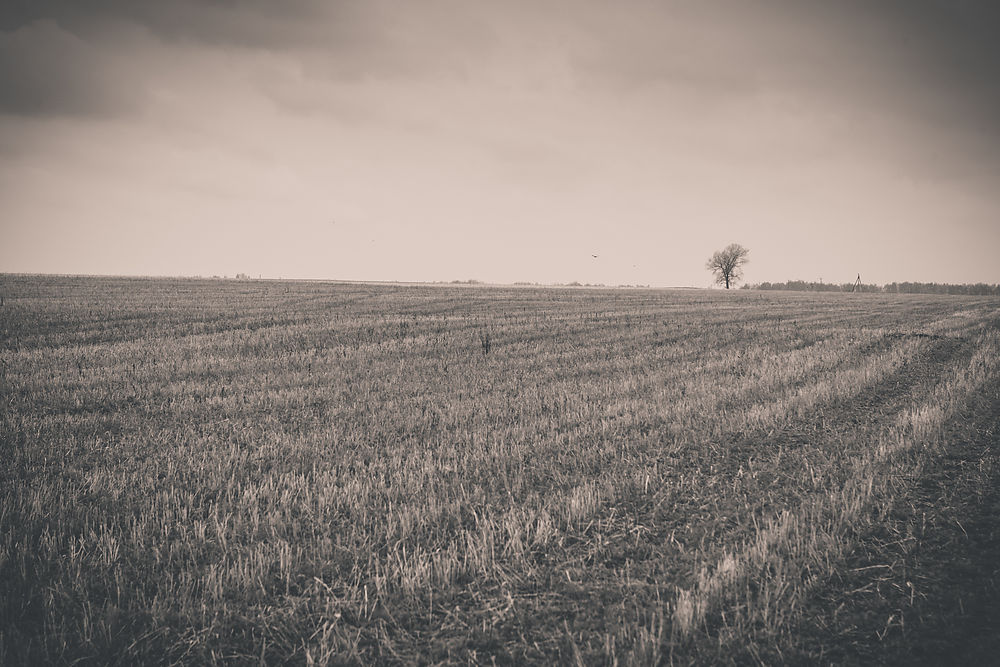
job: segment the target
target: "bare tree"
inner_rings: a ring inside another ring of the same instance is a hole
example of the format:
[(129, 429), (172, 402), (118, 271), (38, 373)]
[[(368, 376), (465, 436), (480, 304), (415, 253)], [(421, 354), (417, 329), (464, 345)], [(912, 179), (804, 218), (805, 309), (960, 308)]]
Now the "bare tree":
[(715, 252), (705, 266), (714, 273), (716, 283), (722, 285), (727, 289), (742, 277), (742, 267), (748, 260), (749, 249), (735, 243), (728, 246), (723, 250)]

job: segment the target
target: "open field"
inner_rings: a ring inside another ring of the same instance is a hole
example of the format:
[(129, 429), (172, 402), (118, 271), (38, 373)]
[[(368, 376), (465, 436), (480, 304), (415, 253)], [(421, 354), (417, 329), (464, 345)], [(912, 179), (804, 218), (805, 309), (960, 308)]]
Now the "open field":
[(101, 663), (545, 663), (605, 664), (908, 661), (954, 649), (987, 651), (996, 637), (1000, 591), (1000, 299), (909, 295), (554, 289), (0, 276), (0, 660), (4, 665), (89, 659)]

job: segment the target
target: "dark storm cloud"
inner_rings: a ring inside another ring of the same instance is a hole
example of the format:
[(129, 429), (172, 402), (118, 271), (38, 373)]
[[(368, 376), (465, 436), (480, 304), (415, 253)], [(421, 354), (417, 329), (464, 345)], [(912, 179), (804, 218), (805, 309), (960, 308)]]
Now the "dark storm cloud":
[(611, 6), (598, 2), (478, 3), (443, 0), (421, 2), (290, 0), (13, 0), (0, 7), (0, 112), (23, 114), (109, 114), (140, 106), (150, 77), (127, 64), (148, 44), (184, 49), (260, 50), (281, 54), (300, 66), (302, 79), (268, 82), (264, 94), (296, 111), (323, 110), (329, 96), (301, 89), (319, 80), (403, 79), (430, 75), (475, 78), (486, 63), (527, 56), (518, 50), (525, 45), (562, 53), (580, 81), (622, 91), (663, 83), (697, 92), (691, 99), (707, 104), (768, 90), (785, 90), (838, 104), (874, 104), (884, 112), (932, 124), (956, 123), (994, 137), (1000, 130), (994, 120), (1000, 113), (1000, 10), (997, 3), (932, 0), (845, 1), (731, 0), (709, 3), (635, 1)]
[[(277, 3), (256, 0), (210, 1), (180, 0), (162, 1), (94, 0), (87, 2), (45, 0), (7, 3), (0, 10), (0, 113), (23, 115), (108, 116), (134, 111), (147, 101), (147, 87), (155, 81), (155, 72), (141, 70), (145, 64), (164, 68), (164, 53), (172, 48), (262, 49), (281, 52), (308, 49), (355, 53), (375, 42), (370, 24), (375, 15), (320, 2), (293, 0)], [(360, 65), (346, 57), (331, 64), (329, 69), (357, 69)], [(200, 71), (191, 71), (189, 76), (200, 77)]]
[[(1000, 57), (1000, 4), (992, 0), (895, 0), (879, 3), (853, 1), (846, 4), (840, 11), (854, 13), (854, 32), (858, 34), (859, 46), (887, 61), (895, 61), (900, 66), (887, 70), (887, 75), (876, 80), (885, 90), (886, 109), (881, 132), (892, 133), (894, 118), (911, 126), (911, 140), (901, 143), (900, 149), (911, 153), (912, 163), (928, 173), (954, 181), (990, 183), (1000, 174)], [(887, 37), (887, 44), (875, 43), (879, 37)], [(877, 28), (866, 31), (871, 24)]]
[[(855, 11), (859, 24), (855, 30), (860, 33), (861, 46), (874, 51), (872, 41), (883, 34), (892, 40), (881, 49), (883, 58), (897, 57), (903, 62), (903, 71), (895, 70), (902, 85), (908, 86), (901, 96), (899, 113), (912, 115), (936, 126), (956, 125), (988, 137), (1000, 147), (1000, 47), (1000, 4), (992, 0), (893, 0), (881, 3), (855, 1), (847, 4), (841, 11)], [(880, 31), (862, 32), (867, 23), (885, 27)]]
[(137, 108), (145, 97), (145, 79), (132, 66), (156, 40), (205, 38), (236, 41), (244, 36), (249, 41), (253, 36), (253, 12), (233, 11), (229, 22), (218, 21), (219, 10), (212, 5), (201, 6), (191, 2), (125, 2), (106, 0), (86, 2), (16, 1), (0, 6), (0, 112), (25, 116), (70, 116), (115, 115)]
[(580, 14), (588, 34), (602, 36), (573, 58), (580, 80), (626, 96), (635, 91), (666, 90), (676, 99), (692, 98), (696, 108), (732, 105), (751, 99), (770, 99), (824, 119), (825, 126), (840, 135), (844, 145), (851, 142), (896, 155), (912, 169), (934, 178), (955, 180), (995, 178), (1000, 147), (1000, 3), (915, 0), (821, 2), (817, 0), (722, 0), (710, 3), (634, 3), (634, 13)]
[(924, 1), (896, 2), (882, 12), (909, 38), (906, 44), (915, 61), (942, 94), (961, 95), (977, 106), (982, 113), (980, 118), (994, 130), (1000, 132), (1000, 124), (996, 120), (1000, 115), (1000, 4), (992, 0), (982, 1)]
[[(815, 89), (829, 88), (833, 94), (849, 96), (867, 87), (901, 87), (913, 85), (933, 94), (932, 86), (943, 86), (955, 92), (994, 101), (1000, 92), (1000, 3), (929, 0), (906, 0), (823, 2), (816, 0), (723, 0), (711, 3), (634, 3), (636, 11), (606, 14), (581, 12), (576, 18), (587, 33), (597, 36), (596, 45), (574, 59), (585, 75), (593, 76), (606, 83), (629, 87), (669, 82), (750, 91), (777, 85), (810, 85)], [(862, 62), (863, 68), (846, 66), (852, 58)]]
[(268, 2), (264, 0), (135, 0), (92, 0), (86, 1), (60, 0), (16, 1), (0, 12), (0, 29), (11, 30), (41, 20), (53, 20), (72, 32), (92, 33), (108, 22), (127, 22), (142, 26), (158, 37), (170, 40), (183, 40), (228, 45), (273, 47), (295, 43), (308, 38), (319, 39), (322, 31), (332, 27), (317, 19), (322, 18), (321, 7), (332, 6), (313, 0), (287, 0), (280, 2)]
[(133, 106), (134, 97), (116, 85), (110, 73), (116, 68), (115, 63), (96, 46), (63, 29), (49, 19), (30, 23), (11, 32), (0, 33), (0, 111), (20, 115), (101, 115), (114, 114)]
[[(216, 49), (236, 53), (253, 51), (274, 53), (298, 63), (307, 79), (346, 80), (387, 77), (396, 79), (435, 73), (467, 74), (467, 64), (492, 38), (489, 30), (471, 5), (451, 0), (436, 0), (416, 6), (374, 0), (366, 2), (326, 2), (322, 0), (88, 0), (16, 0), (0, 7), (0, 112), (23, 114), (71, 114), (112, 113), (140, 105), (148, 79), (131, 64), (151, 49)], [(123, 76), (122, 70), (132, 70), (132, 79)]]

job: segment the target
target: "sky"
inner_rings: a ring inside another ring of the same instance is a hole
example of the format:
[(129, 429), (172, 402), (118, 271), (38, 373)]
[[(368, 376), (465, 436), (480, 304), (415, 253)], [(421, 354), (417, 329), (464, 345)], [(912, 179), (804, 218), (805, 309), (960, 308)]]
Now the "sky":
[(735, 242), (750, 249), (745, 281), (893, 282), (1000, 282), (1000, 5), (992, 0), (621, 0), (411, 0), (284, 0), (5, 0), (0, 18), (0, 272), (196, 276), (227, 275), (346, 280), (590, 283), (706, 287), (713, 281), (704, 264), (713, 252)]

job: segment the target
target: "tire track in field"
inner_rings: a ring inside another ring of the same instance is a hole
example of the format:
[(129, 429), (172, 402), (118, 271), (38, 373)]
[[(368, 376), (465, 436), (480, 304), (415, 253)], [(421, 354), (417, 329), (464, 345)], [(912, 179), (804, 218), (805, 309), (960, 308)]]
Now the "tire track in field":
[[(718, 480), (689, 502), (675, 493), (670, 510), (637, 511), (635, 523), (648, 529), (648, 542), (667, 539), (684, 544), (691, 558), (679, 559), (668, 550), (661, 551), (658, 558), (673, 562), (668, 576), (654, 580), (655, 593), (668, 599), (675, 588), (694, 591), (704, 584), (701, 573), (706, 564), (725, 563), (732, 547), (753, 545), (759, 527), (782, 516), (782, 512), (809, 506), (814, 495), (822, 496), (846, 483), (853, 457), (874, 441), (878, 432), (888, 429), (907, 408), (924, 400), (938, 380), (957, 364), (965, 364), (974, 350), (966, 341), (954, 339), (927, 339), (911, 360), (875, 385), (817, 409), (809, 418), (791, 421), (765, 438), (766, 452), (762, 452), (762, 433), (732, 433), (729, 439), (713, 447), (707, 464), (718, 471)], [(752, 457), (765, 459), (759, 463), (763, 472), (757, 479), (763, 483), (746, 487), (747, 495), (767, 498), (761, 505), (740, 507), (735, 493), (727, 493), (729, 483), (747, 479), (742, 469)], [(830, 413), (845, 411), (851, 420), (830, 420)], [(658, 564), (654, 558), (646, 563), (655, 571)], [(818, 475), (810, 487), (807, 475)], [(656, 602), (656, 607), (663, 610), (667, 605)], [(667, 580), (666, 591), (659, 582)]]
[[(788, 420), (772, 429), (731, 432), (719, 439), (682, 453), (694, 457), (700, 468), (707, 467), (716, 476), (710, 488), (697, 488), (698, 480), (690, 481), (685, 471), (673, 468), (682, 460), (672, 451), (663, 456), (651, 451), (647, 466), (664, 470), (658, 483), (662, 487), (648, 496), (633, 495), (620, 498), (610, 510), (612, 514), (628, 511), (635, 526), (653, 542), (659, 539), (704, 547), (716, 534), (691, 519), (699, 516), (709, 523), (732, 511), (719, 503), (720, 496), (733, 501), (733, 493), (725, 494), (724, 489), (738, 482), (745, 492), (767, 497), (767, 501), (754, 508), (757, 520), (786, 508), (788, 503), (802, 498), (802, 493), (792, 493), (793, 486), (801, 485), (803, 466), (814, 466), (824, 463), (842, 463), (867, 444), (851, 436), (875, 430), (880, 425), (891, 423), (898, 414), (927, 394), (935, 380), (948, 370), (948, 364), (937, 363), (942, 359), (956, 364), (971, 356), (971, 347), (959, 339), (938, 340), (916, 351), (916, 358), (903, 364), (896, 372), (852, 396), (839, 398), (825, 405), (817, 405), (807, 418)], [(719, 528), (728, 541), (740, 531), (750, 535), (754, 522), (749, 516), (730, 516)], [(849, 419), (836, 419), (837, 412), (846, 412)], [(714, 505), (698, 504), (705, 499), (716, 500)], [(685, 497), (685, 493), (699, 493), (700, 497)], [(750, 471), (748, 462), (753, 462), (756, 470)]]
[[(849, 481), (836, 475), (847, 475), (854, 455), (865, 455), (859, 447), (830, 451), (830, 446), (842, 445), (853, 437), (862, 447), (875, 440), (873, 436), (891, 426), (899, 414), (928, 394), (941, 374), (949, 370), (948, 361), (962, 364), (972, 351), (959, 340), (935, 340), (917, 357), (893, 375), (849, 399), (839, 400), (830, 407), (835, 411), (846, 406), (853, 418), (850, 423), (835, 424), (831, 429), (823, 410), (813, 419), (793, 422), (772, 437), (768, 444), (779, 448), (786, 447), (793, 451), (791, 466), (772, 459), (770, 467), (776, 478), (770, 487), (780, 493), (770, 495), (771, 506), (758, 513), (761, 525), (767, 516), (777, 517), (779, 511), (809, 505), (811, 495), (826, 493), (829, 488), (835, 489)], [(753, 527), (744, 519), (718, 528), (708, 537), (716, 543), (716, 554), (734, 544), (752, 544), (757, 523)], [(760, 451), (760, 443), (755, 438), (742, 436), (735, 439), (723, 453), (720, 463), (739, 461)], [(825, 463), (834, 477), (823, 480), (812, 490), (804, 488), (804, 473), (813, 474), (813, 470)], [(700, 562), (720, 562), (718, 558), (711, 558), (712, 549), (703, 536), (699, 546), (704, 555)], [(809, 448), (810, 440), (827, 443), (825, 448)], [(681, 576), (677, 581), (678, 585), (686, 587), (684, 580)], [(695, 574), (693, 570), (688, 573), (689, 580)], [(725, 564), (728, 555), (720, 561)]]
[(857, 543), (842, 567), (806, 601), (803, 615), (783, 652), (802, 662), (897, 664), (901, 665), (994, 664), (1000, 654), (1000, 428), (1000, 381), (994, 381), (979, 397), (973, 397), (963, 413), (953, 416), (946, 425), (950, 450), (912, 478), (900, 478), (894, 501), (882, 521), (860, 532)]
[[(801, 476), (801, 466), (781, 474), (782, 459), (808, 464), (810, 456), (831, 455), (834, 471), (855, 450), (807, 447), (813, 441), (841, 445), (857, 434), (877, 430), (924, 396), (934, 382), (954, 364), (964, 362), (973, 352), (967, 341), (957, 339), (922, 338), (915, 357), (896, 372), (850, 398), (819, 407), (809, 418), (790, 421), (774, 433), (733, 433), (723, 442), (709, 443), (697, 465), (714, 471), (717, 483), (700, 487), (695, 477), (685, 480), (684, 471), (670, 471), (676, 457), (658, 458), (657, 452), (649, 452), (648, 466), (667, 469), (657, 490), (627, 489), (580, 530), (567, 530), (555, 544), (535, 553), (527, 571), (509, 571), (505, 581), (484, 582), (448, 597), (448, 609), (437, 612), (438, 632), (433, 643), (453, 646), (460, 656), (479, 650), (502, 659), (534, 661), (572, 658), (572, 644), (592, 659), (608, 652), (597, 638), (610, 636), (623, 626), (638, 626), (651, 621), (651, 610), (664, 609), (676, 586), (692, 585), (697, 567), (728, 546), (750, 540), (755, 522), (802, 498), (787, 486)], [(722, 487), (739, 479), (746, 460), (763, 454), (762, 469), (774, 472), (770, 479), (758, 475), (758, 484), (745, 491), (769, 490), (768, 504), (739, 510), (733, 496), (719, 495)], [(835, 410), (847, 410), (852, 419), (831, 422), (828, 415)], [(562, 642), (554, 629), (565, 623)], [(766, 435), (766, 450), (760, 445)]]
[[(988, 383), (997, 381), (999, 348), (996, 330), (977, 337), (968, 362), (949, 368), (946, 376), (875, 436), (873, 450), (860, 452), (849, 464), (858, 477), (846, 480), (844, 496), (818, 497), (816, 504), (803, 500), (800, 510), (780, 517), (763, 531), (747, 557), (737, 560), (739, 579), (726, 578), (725, 559), (718, 562), (717, 569), (706, 581), (699, 581), (698, 591), (721, 598), (695, 639), (698, 659), (705, 659), (704, 649), (711, 661), (739, 661), (726, 646), (742, 651), (743, 661), (768, 662), (760, 654), (772, 651), (770, 660), (786, 661), (778, 643), (787, 638), (788, 627), (801, 619), (801, 612), (794, 611), (823, 577), (835, 574), (843, 565), (844, 552), (855, 543), (857, 526), (883, 523), (885, 503), (895, 501), (900, 479), (910, 479), (924, 464), (934, 464), (952, 445), (953, 434), (943, 432), (943, 426), (960, 415)], [(747, 608), (739, 607), (740, 599), (733, 599), (745, 578)], [(674, 623), (685, 599), (681, 594), (674, 611)], [(727, 609), (736, 616), (727, 620), (723, 611)], [(737, 607), (724, 607), (725, 603), (737, 603)]]

